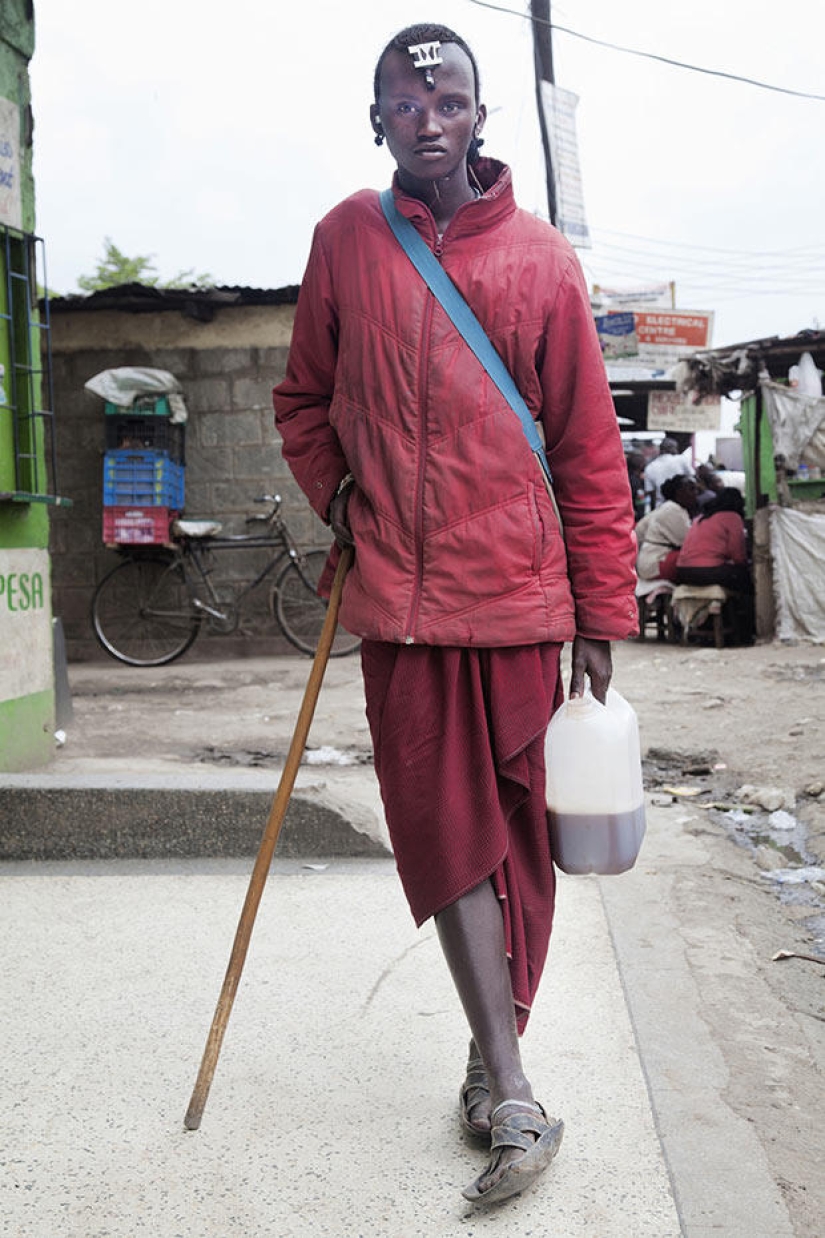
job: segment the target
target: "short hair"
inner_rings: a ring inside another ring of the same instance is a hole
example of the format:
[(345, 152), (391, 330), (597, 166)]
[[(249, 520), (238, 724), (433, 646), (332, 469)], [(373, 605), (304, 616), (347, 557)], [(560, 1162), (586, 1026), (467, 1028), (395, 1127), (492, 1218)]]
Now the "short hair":
[(452, 43), (461, 48), (470, 60), (473, 71), (476, 103), (480, 102), (480, 79), (478, 67), (474, 54), (464, 39), (446, 26), (435, 24), (416, 24), (405, 28), (396, 34), (388, 43), (379, 56), (374, 73), (374, 91), (375, 103), (379, 102), (380, 78), (383, 62), (389, 52), (394, 51), (403, 52), (418, 44), (431, 42)]
[(696, 490), (696, 484), (692, 477), (685, 474), (677, 474), (663, 481), (661, 488), (661, 492), (664, 499), (668, 500), (677, 501), (678, 494), (686, 487)]
[(703, 514), (703, 520), (720, 512), (734, 512), (744, 518), (745, 512), (745, 502), (742, 494), (736, 487), (725, 487), (718, 493), (713, 501), (708, 503)]

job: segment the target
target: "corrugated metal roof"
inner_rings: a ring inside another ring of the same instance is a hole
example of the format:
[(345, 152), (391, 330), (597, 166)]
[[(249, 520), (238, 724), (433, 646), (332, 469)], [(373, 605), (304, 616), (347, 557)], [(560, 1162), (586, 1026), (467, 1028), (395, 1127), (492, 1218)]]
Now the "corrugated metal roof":
[(800, 355), (805, 352), (810, 352), (819, 367), (825, 369), (825, 331), (816, 329), (805, 329), (792, 336), (780, 337), (776, 336), (743, 342), (716, 349), (703, 351), (696, 354), (700, 358), (713, 358), (719, 361), (730, 355), (744, 352), (761, 358), (766, 364), (771, 373), (798, 362)]
[(131, 283), (105, 289), (89, 294), (75, 294), (51, 298), (49, 304), (51, 312), (90, 312), (104, 310), (117, 310), (136, 313), (149, 312), (178, 311), (200, 320), (210, 320), (216, 309), (235, 306), (274, 305), (296, 304), (299, 288), (298, 284), (275, 289), (262, 289), (238, 286), (178, 289), (152, 287), (138, 283)]

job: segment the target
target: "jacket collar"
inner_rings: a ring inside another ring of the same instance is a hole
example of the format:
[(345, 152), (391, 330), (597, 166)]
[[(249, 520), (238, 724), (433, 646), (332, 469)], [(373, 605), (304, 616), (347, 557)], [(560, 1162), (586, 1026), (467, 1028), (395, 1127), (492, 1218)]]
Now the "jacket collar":
[[(446, 234), (450, 239), (475, 235), (495, 226), (514, 213), (516, 209), (510, 168), (502, 162), (488, 158), (481, 158), (472, 167), (484, 192), (482, 197), (461, 207), (448, 225)], [(422, 234), (430, 237), (434, 244), (438, 233), (435, 220), (428, 206), (418, 199), (405, 194), (399, 185), (397, 172), (393, 175), (392, 188), (398, 210), (415, 225)]]

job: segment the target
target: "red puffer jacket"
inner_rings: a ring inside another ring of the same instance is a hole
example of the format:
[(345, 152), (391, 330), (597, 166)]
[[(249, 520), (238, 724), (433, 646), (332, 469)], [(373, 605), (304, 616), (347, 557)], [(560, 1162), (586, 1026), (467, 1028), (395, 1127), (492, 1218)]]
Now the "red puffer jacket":
[(348, 630), (370, 639), (447, 645), (500, 646), (571, 639), (577, 634), (597, 639), (622, 639), (636, 632), (633, 517), (626, 465), (586, 289), (574, 251), (558, 232), (515, 206), (509, 169), (489, 159), (475, 165), (485, 195), (461, 207), (440, 239), (429, 208), (394, 187), (398, 207), (416, 226), (476, 313), (542, 427), (564, 526), (563, 539), (529, 446), (515, 415), (403, 253), (384, 219), (376, 191), (360, 191), (337, 206), (317, 226), (297, 308), (286, 378), (273, 392), (285, 458), (314, 508), (323, 519), (342, 477), (350, 470), (357, 481), (348, 508), (357, 555), (344, 587), (341, 617)]

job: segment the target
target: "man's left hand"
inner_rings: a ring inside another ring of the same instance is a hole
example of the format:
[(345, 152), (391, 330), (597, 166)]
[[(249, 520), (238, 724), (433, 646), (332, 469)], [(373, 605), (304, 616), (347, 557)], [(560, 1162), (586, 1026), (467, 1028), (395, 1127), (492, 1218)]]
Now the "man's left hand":
[(577, 636), (574, 640), (572, 654), (572, 671), (570, 683), (570, 697), (581, 696), (585, 690), (585, 676), (589, 676), (592, 695), (604, 705), (612, 674), (612, 659), (610, 642)]

